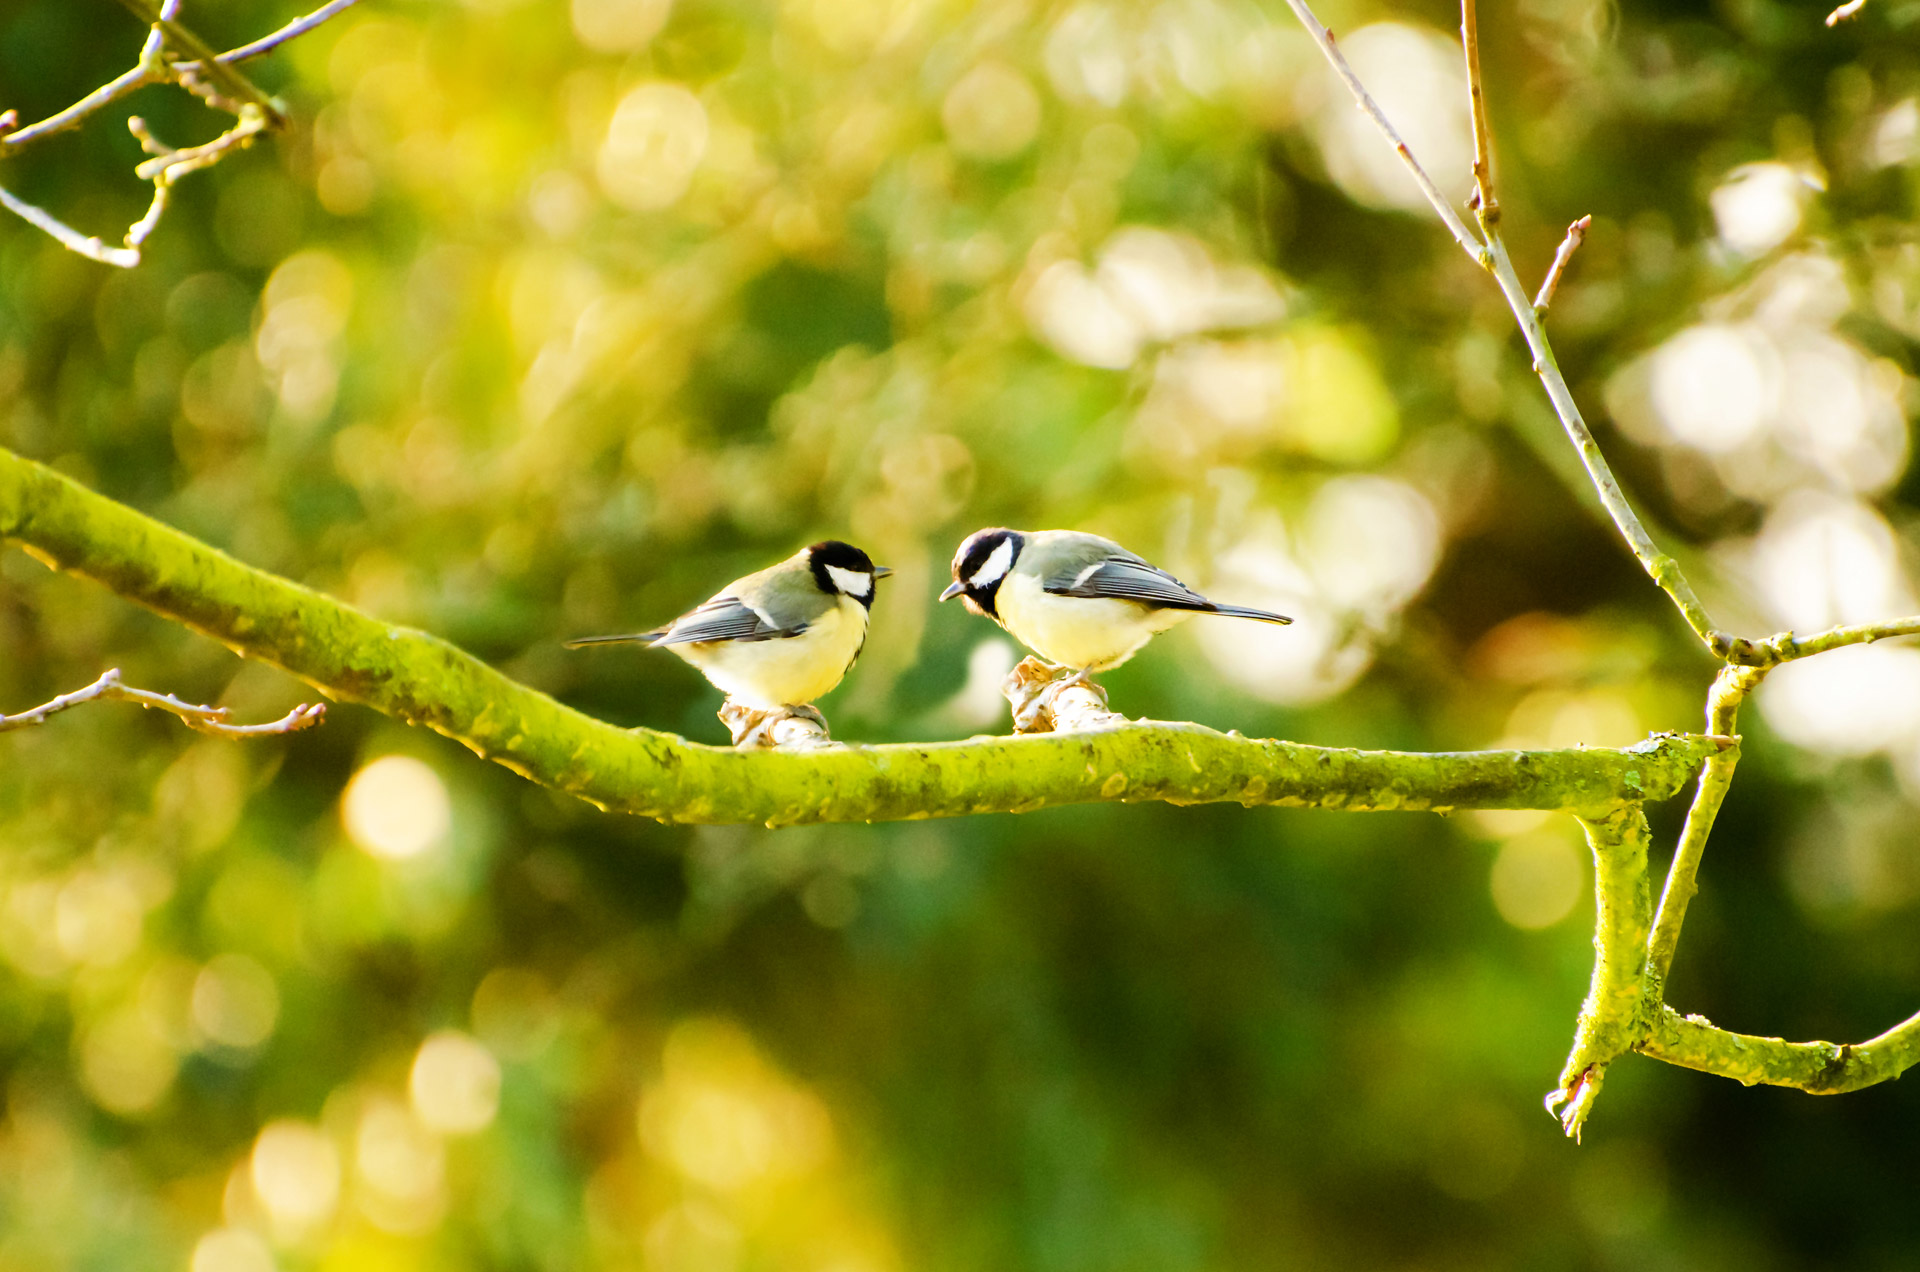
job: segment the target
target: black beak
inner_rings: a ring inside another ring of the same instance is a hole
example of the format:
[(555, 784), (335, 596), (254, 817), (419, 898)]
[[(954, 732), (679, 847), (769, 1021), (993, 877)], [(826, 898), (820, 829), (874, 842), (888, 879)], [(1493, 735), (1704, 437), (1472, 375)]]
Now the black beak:
[(879, 566), (875, 566), (873, 570), (873, 577), (877, 580), (890, 576), (894, 572), (891, 567)]
[(961, 594), (965, 589), (964, 584), (956, 579), (939, 596), (939, 601), (944, 602)]

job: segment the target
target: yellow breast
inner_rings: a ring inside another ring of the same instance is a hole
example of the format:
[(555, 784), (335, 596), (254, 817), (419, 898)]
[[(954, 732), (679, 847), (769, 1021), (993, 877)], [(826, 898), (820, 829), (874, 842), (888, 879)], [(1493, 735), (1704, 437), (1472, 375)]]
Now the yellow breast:
[(1190, 611), (1153, 608), (1127, 600), (1062, 597), (1046, 593), (1036, 577), (1013, 573), (1002, 583), (996, 598), (996, 611), (1005, 630), (1046, 660), (1064, 667), (1104, 670), (1124, 663), (1156, 634), (1190, 617)]
[(720, 641), (667, 647), (703, 672), (712, 683), (737, 702), (762, 708), (811, 703), (838, 685), (863, 645), (868, 623), (867, 607), (843, 595), (835, 606), (799, 636), (754, 642)]

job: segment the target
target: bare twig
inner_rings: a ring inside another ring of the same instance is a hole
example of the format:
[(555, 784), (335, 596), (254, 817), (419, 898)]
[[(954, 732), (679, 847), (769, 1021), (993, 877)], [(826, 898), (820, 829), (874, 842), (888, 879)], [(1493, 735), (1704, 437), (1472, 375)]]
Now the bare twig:
[[(267, 115), (270, 126), (278, 127), (286, 123), (278, 105), (272, 98), (225, 62), (197, 34), (168, 16), (150, 0), (120, 0), (123, 6), (164, 35), (165, 41), (198, 59), (194, 74), (203, 74), (236, 100), (253, 104)], [(180, 77), (184, 86), (191, 87), (189, 75)]]
[[(1739, 752), (1733, 749), (1708, 758), (1671, 864), (1648, 946), (1648, 976), (1651, 1001), (1661, 1002), (1688, 904), (1698, 890), (1697, 876), (1708, 835), (1730, 785)], [(1739, 708), (1772, 668), (1783, 663), (1840, 648), (1899, 636), (1920, 635), (1920, 615), (1879, 623), (1838, 627), (1803, 638), (1787, 633), (1750, 643), (1756, 662), (1726, 665), (1718, 675), (1706, 701), (1706, 734), (1735, 737)]]
[(1582, 242), (1591, 224), (1591, 216), (1586, 214), (1571, 224), (1533, 301), (1535, 313), (1544, 315), (1556, 293), (1566, 266)]
[[(1579, 411), (1559, 369), (1531, 301), (1520, 282), (1494, 226), (1483, 226), (1487, 237), (1483, 243), (1465, 225), (1402, 140), (1334, 44), (1333, 38), (1304, 0), (1286, 0), (1368, 117), (1373, 120), (1405, 163), (1458, 244), (1470, 257), (1493, 272), (1529, 345), (1539, 377), (1606, 510), (1649, 576), (1667, 593), (1695, 633), (1719, 657), (1738, 660), (1749, 645), (1716, 629), (1676, 561), (1658, 548), (1631, 507)], [(1477, 101), (1480, 93), (1476, 74), (1473, 90)]]
[(1920, 634), (1920, 615), (1880, 622), (1837, 627), (1807, 637), (1798, 637), (1788, 632), (1757, 642), (1751, 642), (1758, 656), (1767, 660), (1759, 665), (1768, 666), (1852, 645), (1871, 643), (1888, 638)]
[(1468, 227), (1411, 152), (1336, 46), (1333, 35), (1315, 16), (1305, 0), (1286, 0), (1289, 6), (1353, 96), (1359, 108), (1379, 130), (1403, 161), (1428, 201), (1463, 251), (1483, 266), (1487, 265), (1486, 247)]
[(155, 139), (142, 119), (136, 116), (128, 120), (130, 129), (154, 158), (141, 162), (134, 171), (139, 178), (161, 184), (169, 184), (180, 177), (215, 163), (229, 150), (249, 146), (255, 136), (267, 128), (267, 121), (261, 113), (249, 106), (243, 107), (239, 121), (233, 127), (207, 143), (184, 149), (173, 149)]
[(1500, 213), (1492, 177), (1492, 150), (1480, 69), (1477, 7), (1473, 0), (1463, 0), (1461, 32), (1469, 85), (1470, 110), (1474, 142), (1473, 174), (1475, 183), (1474, 207), (1484, 234), (1497, 225)]
[[(156, 66), (163, 53), (165, 42), (164, 30), (157, 24), (150, 29), (140, 56), (140, 67), (151, 68)], [(163, 0), (160, 11), (160, 18), (170, 21), (177, 16), (181, 0)]]
[(97, 237), (83, 235), (40, 208), (22, 200), (0, 186), (0, 205), (48, 234), (68, 249), (98, 262), (123, 268), (130, 268), (139, 264), (140, 252), (134, 247), (111, 247)]
[[(151, 27), (136, 66), (65, 109), (25, 128), (15, 128), (17, 112), (0, 114), (0, 159), (53, 134), (79, 126), (91, 115), (147, 85), (172, 81), (217, 109), (233, 114), (237, 122), (209, 143), (178, 150), (156, 140), (137, 116), (128, 124), (151, 158), (134, 169), (138, 177), (153, 184), (154, 192), (145, 215), (130, 227), (122, 247), (111, 247), (98, 238), (81, 234), (48, 212), (0, 189), (0, 203), (71, 250), (105, 264), (131, 269), (141, 262), (141, 248), (164, 214), (172, 181), (217, 162), (230, 151), (248, 146), (258, 134), (286, 122), (278, 104), (229, 65), (264, 53), (306, 32), (351, 6), (356, 0), (335, 0), (251, 44), (217, 55), (197, 36), (175, 20), (182, 0), (163, 0), (156, 9), (151, 0), (120, 0)], [(193, 61), (172, 61), (166, 56), (168, 44), (195, 57)]]
[[(1664, 1003), (1664, 989), (1689, 903), (1698, 890), (1697, 878), (1706, 843), (1732, 781), (1740, 751), (1735, 747), (1707, 759), (1671, 862), (1648, 943), (1646, 973), (1650, 1003)], [(1737, 737), (1737, 713), (1742, 702), (1767, 674), (1765, 669), (1728, 664), (1718, 674), (1707, 698), (1706, 715), (1709, 732), (1718, 736)]]
[(229, 708), (189, 704), (169, 694), (162, 694), (123, 685), (118, 669), (110, 669), (97, 680), (83, 689), (59, 696), (31, 710), (11, 716), (0, 715), (0, 733), (42, 724), (52, 715), (95, 700), (127, 701), (173, 714), (196, 731), (232, 738), (286, 734), (317, 724), (325, 714), (325, 704), (301, 704), (280, 720), (256, 725), (236, 725), (228, 723)]
[(1854, 16), (1863, 9), (1866, 0), (1849, 0), (1828, 14), (1825, 20), (1825, 25), (1830, 28), (1835, 26), (1840, 22)]
[(127, 95), (158, 80), (156, 73), (144, 65), (138, 65), (59, 112), (35, 123), (8, 132), (0, 138), (0, 156), (18, 151), (33, 143), (52, 135), (78, 126), (89, 116)]
[[(1657, 915), (1647, 922), (1644, 819), (1624, 835), (1603, 823), (1586, 823), (1596, 854), (1601, 911), (1593, 985), (1567, 1066), (1547, 1105), (1576, 1138), (1610, 1062), (1629, 1048), (1750, 1082), (1771, 1081), (1812, 1090), (1850, 1089), (1888, 1078), (1920, 1059), (1920, 1016), (1858, 1049), (1744, 1038), (1665, 1008), (1662, 994), (1708, 835), (1727, 792), (1739, 754), (1735, 729), (1739, 705), (1772, 667), (1795, 658), (1894, 636), (1920, 634), (1920, 616), (1841, 628), (1803, 638), (1786, 633), (1760, 640), (1737, 638), (1715, 628), (1677, 563), (1658, 548), (1630, 505), (1573, 400), (1540, 319), (1591, 221), (1584, 216), (1570, 227), (1536, 299), (1529, 300), (1500, 235), (1480, 61), (1475, 0), (1462, 0), (1462, 30), (1475, 144), (1475, 198), (1481, 236), (1467, 232), (1302, 0), (1287, 1), (1364, 111), (1380, 127), (1462, 249), (1493, 274), (1529, 346), (1534, 368), (1608, 515), (1654, 582), (1666, 593), (1707, 648), (1725, 664), (1707, 701), (1708, 734), (1724, 745), (1707, 763), (1672, 863)], [(1854, 0), (1829, 18), (1830, 23), (1858, 10), (1861, 0)]]
[[(358, 0), (333, 0), (305, 16), (292, 21), (273, 33), (220, 55), (218, 59), (221, 63), (231, 64), (257, 57), (315, 28), (355, 4)], [(176, 63), (176, 69), (198, 69), (199, 63)]]

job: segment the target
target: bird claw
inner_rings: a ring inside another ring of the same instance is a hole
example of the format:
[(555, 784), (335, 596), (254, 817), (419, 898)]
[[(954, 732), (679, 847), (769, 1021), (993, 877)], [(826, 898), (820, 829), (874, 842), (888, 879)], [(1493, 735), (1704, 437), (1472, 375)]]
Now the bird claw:
[(1011, 705), (1015, 734), (1093, 729), (1127, 722), (1125, 717), (1109, 710), (1106, 689), (1091, 680), (1087, 670), (1062, 668), (1034, 657), (1025, 658), (1007, 677), (1002, 688)]
[(830, 738), (826, 719), (817, 708), (809, 704), (790, 704), (771, 710), (753, 707), (728, 699), (716, 714), (729, 727), (734, 747), (743, 750), (768, 749), (811, 749), (841, 745)]

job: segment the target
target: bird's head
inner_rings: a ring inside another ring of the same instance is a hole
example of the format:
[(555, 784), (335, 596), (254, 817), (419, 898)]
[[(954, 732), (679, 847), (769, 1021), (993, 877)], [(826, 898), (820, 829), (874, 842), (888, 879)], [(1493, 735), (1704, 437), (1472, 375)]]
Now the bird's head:
[(1014, 530), (997, 527), (976, 531), (961, 544), (952, 562), (953, 581), (938, 598), (943, 602), (958, 595), (969, 610), (986, 617), (997, 618), (996, 601), (999, 588), (1013, 566), (1025, 544), (1025, 536)]
[(830, 595), (845, 595), (870, 608), (874, 597), (874, 582), (891, 574), (891, 568), (875, 565), (864, 551), (843, 541), (827, 540), (809, 546), (805, 551), (808, 565), (820, 590)]

